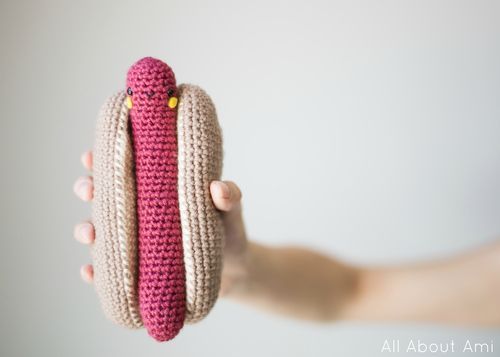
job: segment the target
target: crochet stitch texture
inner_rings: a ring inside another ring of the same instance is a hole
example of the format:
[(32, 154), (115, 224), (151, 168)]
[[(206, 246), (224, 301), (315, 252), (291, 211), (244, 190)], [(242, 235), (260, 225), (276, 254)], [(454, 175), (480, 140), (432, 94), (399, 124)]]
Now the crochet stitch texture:
[(138, 301), (136, 292), (137, 274), (137, 262), (136, 206), (135, 183), (131, 142), (128, 133), (128, 110), (125, 104), (125, 92), (120, 92), (108, 99), (101, 108), (96, 127), (96, 137), (94, 149), (94, 196), (92, 213), (94, 226), (97, 239), (91, 248), (94, 271), (94, 285), (106, 316), (116, 323), (132, 328), (137, 328), (143, 325), (139, 313)]
[(167, 102), (171, 93), (177, 94), (175, 78), (171, 68), (161, 61), (148, 57), (138, 61), (129, 69), (127, 77), (127, 86), (131, 89), (132, 107), (130, 115), (132, 129), (137, 189), (137, 206), (139, 233), (139, 280), (138, 284), (140, 311), (144, 325), (152, 337), (159, 341), (169, 340), (176, 336), (183, 326), (186, 306), (185, 275), (178, 197), (177, 136), (176, 110), (168, 107)]
[(220, 179), (222, 167), (222, 136), (214, 106), (209, 96), (198, 86), (187, 84), (176, 87), (173, 71), (164, 62), (151, 58), (144, 58), (130, 68), (127, 78), (127, 92), (122, 91), (109, 98), (102, 107), (97, 122), (94, 152), (94, 196), (92, 213), (96, 236), (91, 252), (93, 258), (95, 287), (106, 316), (117, 324), (131, 328), (146, 327), (150, 335), (160, 342), (174, 338), (185, 323), (194, 323), (204, 318), (215, 304), (220, 287), (222, 265), (223, 231), (220, 213), (213, 204), (209, 189), (211, 181)]
[(184, 259), (186, 271), (186, 290), (187, 300), (186, 323), (195, 323), (207, 315), (217, 300), (220, 284), (222, 260), (223, 237), (220, 213), (216, 209), (212, 201), (209, 188), (211, 181), (220, 179), (222, 167), (222, 137), (216, 114), (215, 108), (209, 96), (198, 86), (187, 84), (179, 85), (180, 98), (178, 111), (179, 181), (179, 199), (184, 249)]

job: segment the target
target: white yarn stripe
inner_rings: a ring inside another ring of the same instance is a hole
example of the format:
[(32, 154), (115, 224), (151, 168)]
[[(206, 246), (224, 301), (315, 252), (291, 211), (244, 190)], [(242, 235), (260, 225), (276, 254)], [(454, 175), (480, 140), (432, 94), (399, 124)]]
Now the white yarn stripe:
[[(127, 204), (134, 206), (133, 212), (135, 212), (135, 197), (127, 197), (130, 191), (135, 189), (135, 184), (133, 168), (133, 158), (131, 145), (131, 141), (128, 131), (128, 115), (129, 111), (125, 103), (126, 96), (123, 91), (120, 98), (122, 101), (118, 121), (118, 125), (116, 134), (114, 163), (115, 193), (117, 218), (117, 231), (120, 248), (124, 285), (127, 303), (132, 320), (136, 327), (142, 327), (142, 321), (139, 311), (136, 280), (137, 274), (137, 235), (129, 236), (129, 232), (136, 232), (136, 219), (135, 215), (130, 216), (130, 212), (126, 210)], [(130, 178), (133, 182), (126, 182), (126, 177)], [(132, 184), (132, 187), (127, 187), (127, 184)], [(132, 227), (134, 229), (126, 229)]]
[(183, 244), (183, 252), (186, 276), (186, 302), (187, 320), (189, 320), (188, 316), (192, 314), (195, 297), (195, 271), (193, 255), (193, 245), (191, 239), (191, 221), (187, 204), (186, 171), (186, 156), (185, 147), (186, 143), (185, 130), (186, 121), (183, 115), (186, 103), (183, 99), (183, 92), (181, 91), (178, 110), (177, 122), (178, 144), (178, 180), (179, 204), (181, 224)]

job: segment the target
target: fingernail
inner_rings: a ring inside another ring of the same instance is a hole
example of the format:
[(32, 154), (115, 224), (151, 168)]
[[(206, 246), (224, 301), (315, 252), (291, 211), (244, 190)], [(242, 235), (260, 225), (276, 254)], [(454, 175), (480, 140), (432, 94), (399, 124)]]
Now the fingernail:
[(84, 180), (79, 183), (77, 187), (77, 192), (79, 196), (83, 199), (87, 199), (88, 195), (88, 191), (90, 190), (90, 185), (88, 181), (86, 180)]
[(77, 237), (80, 242), (85, 243), (90, 243), (91, 241), (92, 226), (88, 223), (82, 223), (84, 224), (80, 224), (77, 230)]
[(87, 159), (88, 151), (86, 151), (81, 155), (80, 159), (82, 164), (85, 166), (86, 164)]
[(217, 185), (219, 187), (220, 195), (223, 198), (229, 198), (230, 196), (230, 190), (227, 184), (223, 182), (218, 182)]
[(85, 182), (85, 179), (79, 178), (81, 179), (76, 180), (73, 186), (73, 189), (75, 193), (78, 193), (81, 185)]
[(92, 279), (89, 272), (90, 268), (87, 266), (82, 266), (80, 269), (80, 273), (81, 277), (85, 282), (90, 283)]

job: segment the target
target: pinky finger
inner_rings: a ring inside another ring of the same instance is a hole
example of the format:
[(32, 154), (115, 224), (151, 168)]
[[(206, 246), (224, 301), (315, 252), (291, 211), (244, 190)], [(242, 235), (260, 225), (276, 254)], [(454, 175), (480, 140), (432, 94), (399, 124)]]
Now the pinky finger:
[(80, 268), (80, 274), (82, 279), (87, 283), (92, 283), (93, 281), (93, 269), (92, 265), (85, 265)]

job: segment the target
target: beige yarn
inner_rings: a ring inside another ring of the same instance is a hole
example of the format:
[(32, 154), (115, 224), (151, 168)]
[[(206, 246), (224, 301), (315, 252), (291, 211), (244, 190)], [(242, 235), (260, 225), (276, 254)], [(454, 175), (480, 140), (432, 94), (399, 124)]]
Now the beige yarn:
[(139, 312), (137, 292), (137, 235), (135, 182), (132, 146), (130, 136), (128, 132), (128, 110), (125, 103), (126, 96), (125, 92), (120, 92), (108, 99), (102, 107), (97, 121), (93, 168), (94, 190), (94, 197), (92, 210), (96, 239), (91, 249), (94, 269), (94, 285), (101, 302), (102, 307), (107, 317), (118, 324), (131, 328), (142, 327), (142, 322)]
[(179, 203), (183, 238), (184, 258), (186, 273), (186, 294), (187, 298), (186, 313), (186, 323), (195, 323), (207, 315), (217, 300), (220, 284), (222, 264), (223, 232), (221, 223), (220, 214), (213, 205), (209, 189), (211, 181), (220, 179), (222, 167), (222, 135), (217, 119), (215, 108), (209, 96), (200, 88), (194, 85), (184, 84), (179, 86), (180, 97), (178, 112), (178, 148), (179, 152), (178, 167)]

